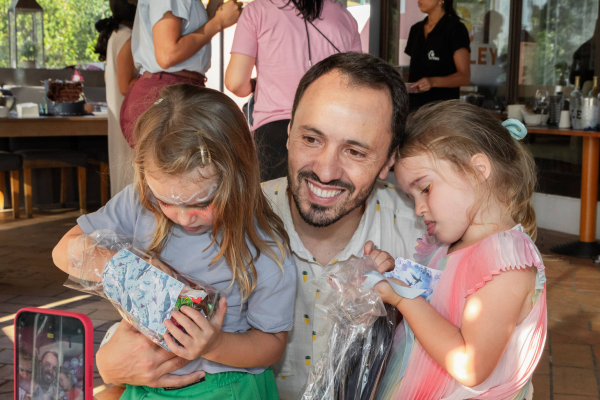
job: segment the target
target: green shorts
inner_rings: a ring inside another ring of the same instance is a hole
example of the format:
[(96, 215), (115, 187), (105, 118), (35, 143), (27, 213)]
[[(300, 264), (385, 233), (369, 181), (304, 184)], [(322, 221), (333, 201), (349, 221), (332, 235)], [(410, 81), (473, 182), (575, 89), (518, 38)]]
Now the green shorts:
[(163, 399), (200, 400), (279, 400), (279, 396), (276, 383), (272, 369), (268, 368), (263, 373), (256, 375), (248, 373), (230, 371), (216, 374), (207, 374), (203, 381), (181, 388), (153, 388), (145, 386), (130, 386), (129, 384), (119, 400), (159, 400)]

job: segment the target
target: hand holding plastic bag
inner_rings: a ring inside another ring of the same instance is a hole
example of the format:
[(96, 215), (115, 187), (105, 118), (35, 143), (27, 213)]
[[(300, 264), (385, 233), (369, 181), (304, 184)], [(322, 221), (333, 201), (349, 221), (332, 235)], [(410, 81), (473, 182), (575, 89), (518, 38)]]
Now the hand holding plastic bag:
[(359, 260), (334, 264), (327, 268), (313, 283), (318, 289), (327, 294), (320, 307), (333, 324), (328, 340), (327, 350), (310, 371), (308, 381), (300, 399), (305, 400), (362, 400), (374, 398), (391, 345), (396, 322), (396, 308), (384, 306), (377, 290), (363, 283), (363, 275), (377, 269), (371, 257), (364, 257)]
[(209, 319), (215, 314), (219, 297), (217, 290), (204, 282), (180, 273), (176, 270), (156, 257), (134, 248), (127, 236), (113, 231), (101, 230), (88, 235), (82, 235), (73, 240), (69, 247), (69, 279), (64, 285), (74, 289), (101, 296), (109, 300), (126, 320), (151, 340), (169, 351), (163, 337), (166, 332), (165, 319), (169, 319), (182, 329), (171, 316), (172, 311), (186, 305), (197, 310)]

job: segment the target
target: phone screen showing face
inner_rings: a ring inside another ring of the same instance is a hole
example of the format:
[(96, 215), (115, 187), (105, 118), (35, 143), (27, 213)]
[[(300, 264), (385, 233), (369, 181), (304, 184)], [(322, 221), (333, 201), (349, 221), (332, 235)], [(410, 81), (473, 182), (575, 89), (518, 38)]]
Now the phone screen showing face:
[(24, 311), (19, 314), (16, 321), (16, 343), (17, 347), (15, 361), (16, 375), (16, 400), (83, 400), (85, 396), (85, 330), (82, 321), (74, 317), (63, 316)]

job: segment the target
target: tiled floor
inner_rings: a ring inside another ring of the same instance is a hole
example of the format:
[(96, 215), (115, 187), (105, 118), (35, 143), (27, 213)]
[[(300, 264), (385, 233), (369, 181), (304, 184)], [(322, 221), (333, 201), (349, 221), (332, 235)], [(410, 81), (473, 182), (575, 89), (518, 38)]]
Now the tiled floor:
[[(0, 218), (0, 400), (8, 400), (13, 398), (13, 314), (23, 307), (49, 305), (56, 309), (79, 312), (89, 316), (94, 326), (94, 350), (96, 351), (105, 331), (116, 321), (120, 319), (119, 314), (109, 302), (97, 297), (92, 297), (81, 300), (75, 298), (86, 294), (62, 286), (67, 276), (55, 267), (51, 258), (51, 251), (58, 241), (75, 223), (77, 212), (60, 213), (45, 213), (28, 220), (13, 221), (12, 218)], [(101, 390), (104, 384), (94, 364), (94, 387)], [(51, 306), (57, 302), (63, 304)]]
[[(95, 330), (94, 336), (96, 349), (105, 332), (119, 316), (109, 303), (98, 298), (71, 301), (82, 294), (62, 286), (67, 277), (52, 264), (51, 251), (62, 235), (75, 224), (76, 212), (41, 216), (30, 220), (12, 222), (10, 218), (0, 218), (0, 330), (0, 400), (12, 399), (13, 383), (12, 315), (22, 307), (31, 305), (40, 306), (58, 302), (73, 301), (53, 308), (82, 312), (92, 319)], [(569, 258), (558, 259), (555, 255), (553, 260), (546, 261), (546, 274), (548, 279), (547, 294), (549, 316), (546, 349), (534, 376), (534, 400), (599, 400), (600, 324), (600, 266), (588, 260)], [(537, 241), (542, 253), (551, 256), (550, 247), (554, 244), (577, 239), (573, 236), (542, 230)], [(96, 371), (94, 386), (100, 389), (103, 383)]]

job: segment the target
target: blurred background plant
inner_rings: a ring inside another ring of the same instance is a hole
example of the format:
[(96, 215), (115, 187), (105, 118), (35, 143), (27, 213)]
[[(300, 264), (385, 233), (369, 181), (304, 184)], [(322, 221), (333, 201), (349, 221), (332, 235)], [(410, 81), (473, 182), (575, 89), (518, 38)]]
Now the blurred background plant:
[[(36, 0), (44, 9), (45, 62), (46, 68), (62, 68), (73, 65), (99, 61), (96, 53), (94, 55), (94, 47), (97, 37), (97, 33), (94, 26), (95, 22), (110, 15), (109, 1), (105, 0)], [(9, 50), (7, 10), (12, 0), (0, 0), (0, 68), (9, 68)], [(25, 41), (19, 50), (23, 51), (25, 47)], [(20, 54), (27, 60), (33, 59)]]

